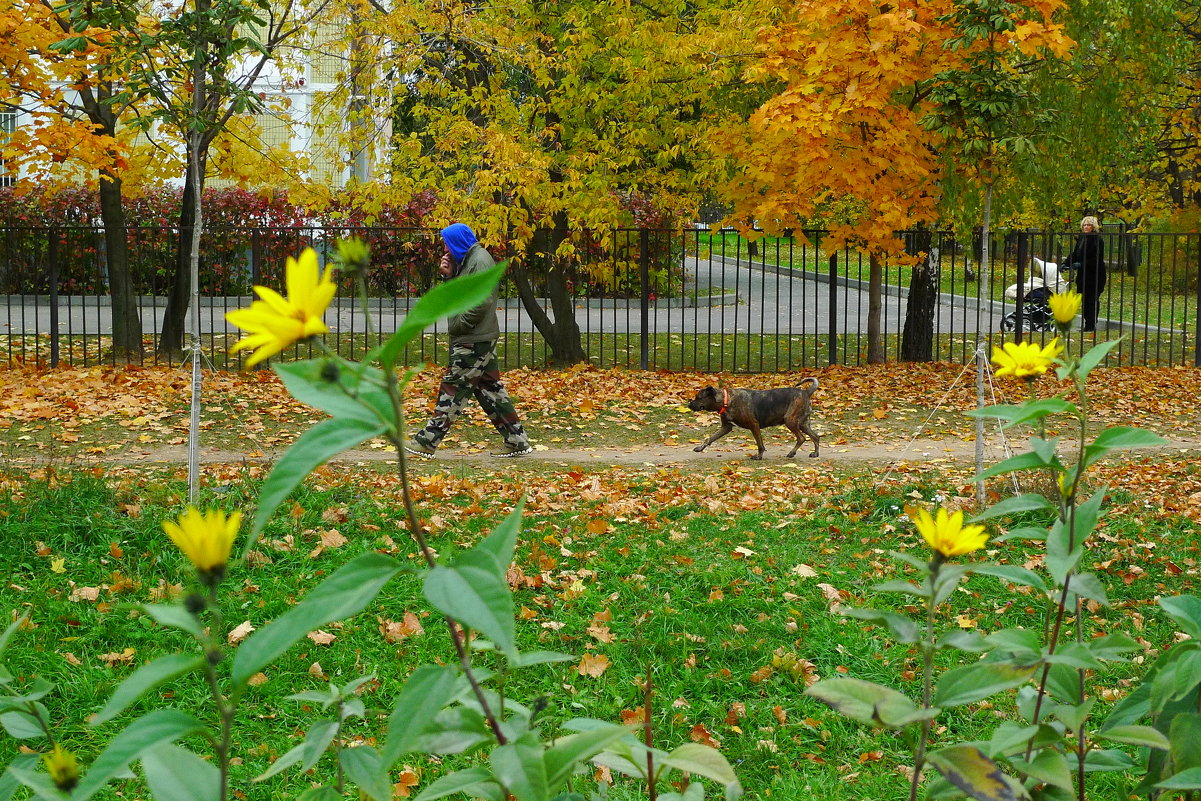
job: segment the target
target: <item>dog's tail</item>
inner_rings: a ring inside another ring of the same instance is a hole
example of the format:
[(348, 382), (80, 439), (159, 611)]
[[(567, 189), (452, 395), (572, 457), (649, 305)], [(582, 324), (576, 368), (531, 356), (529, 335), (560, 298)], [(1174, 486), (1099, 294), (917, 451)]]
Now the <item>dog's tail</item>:
[(810, 384), (810, 386), (802, 390), (811, 396), (819, 387), (819, 382), (817, 377), (810, 376), (802, 379), (796, 386), (801, 387), (805, 387), (806, 384)]

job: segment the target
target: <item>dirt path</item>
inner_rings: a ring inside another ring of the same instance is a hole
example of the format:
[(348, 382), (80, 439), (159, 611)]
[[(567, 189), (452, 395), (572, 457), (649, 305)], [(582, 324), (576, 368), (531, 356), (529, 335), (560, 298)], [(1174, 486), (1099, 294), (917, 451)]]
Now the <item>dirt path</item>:
[[(702, 453), (694, 453), (692, 443), (671, 444), (654, 443), (641, 447), (584, 447), (562, 448), (537, 445), (535, 453), (519, 459), (505, 460), (494, 458), (485, 449), (470, 447), (445, 448), (435, 459), (421, 462), (433, 465), (473, 465), (519, 469), (549, 464), (569, 466), (577, 465), (661, 467), (691, 465), (699, 468), (733, 462), (752, 464), (753, 444), (743, 444), (731, 439), (728, 444), (717, 443)], [(976, 458), (976, 443), (970, 439), (949, 437), (938, 439), (920, 438), (888, 444), (840, 442), (824, 443), (819, 457), (810, 459), (805, 448), (793, 460), (786, 459), (787, 447), (769, 443), (764, 465), (772, 463), (870, 465), (883, 469), (903, 463), (970, 463)], [(185, 446), (167, 446), (153, 449), (135, 449), (118, 456), (100, 457), (95, 460), (124, 464), (185, 464), (188, 457)], [(272, 461), (282, 454), (284, 450), (243, 452), (216, 448), (201, 448), (200, 460), (207, 464)], [(389, 449), (356, 449), (342, 453), (332, 461), (341, 464), (388, 462), (395, 458)], [(1006, 457), (1010, 452), (1024, 449), (1024, 442), (1004, 441), (994, 435), (986, 440), (984, 459), (990, 465)], [(1201, 451), (1201, 439), (1175, 439), (1155, 450), (1162, 453)]]

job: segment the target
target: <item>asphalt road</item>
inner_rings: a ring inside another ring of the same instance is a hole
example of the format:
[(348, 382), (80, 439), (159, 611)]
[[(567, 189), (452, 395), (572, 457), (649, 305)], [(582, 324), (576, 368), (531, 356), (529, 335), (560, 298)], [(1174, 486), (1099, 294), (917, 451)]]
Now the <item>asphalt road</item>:
[[(661, 298), (651, 302), (647, 320), (648, 332), (692, 334), (724, 333), (793, 335), (866, 332), (868, 313), (867, 287), (857, 282), (831, 285), (827, 280), (716, 260), (690, 260), (685, 266), (700, 301), (683, 298)], [(643, 329), (638, 299), (580, 301), (575, 308), (576, 321), (584, 333), (637, 333)], [(998, 305), (984, 303), (980, 312), (973, 301), (944, 296), (937, 310), (935, 332), (967, 334), (997, 332), (1002, 311)], [(106, 297), (60, 298), (56, 328), (66, 335), (111, 334), (111, 310)], [(29, 304), (21, 296), (0, 296), (0, 334), (47, 334), (53, 327), (49, 303)], [(224, 319), (224, 313), (247, 303), (245, 298), (204, 298), (201, 305), (201, 333), (236, 333)], [(365, 331), (363, 313), (348, 300), (329, 311), (327, 321), (333, 331)], [(906, 299), (894, 288), (883, 297), (883, 333), (899, 332), (903, 328)], [(502, 329), (512, 332), (533, 330), (532, 321), (515, 300), (500, 309)], [(378, 331), (392, 332), (408, 307), (387, 301), (374, 314)], [(160, 330), (165, 299), (144, 298), (141, 308), (143, 330)]]

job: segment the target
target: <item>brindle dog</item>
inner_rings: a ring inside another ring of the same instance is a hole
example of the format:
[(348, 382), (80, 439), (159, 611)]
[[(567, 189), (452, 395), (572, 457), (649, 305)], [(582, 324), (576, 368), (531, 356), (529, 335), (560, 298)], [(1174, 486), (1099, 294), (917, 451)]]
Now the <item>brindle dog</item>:
[(811, 397), (818, 387), (818, 378), (806, 377), (794, 387), (763, 390), (731, 389), (719, 389), (709, 386), (699, 391), (687, 407), (694, 411), (713, 411), (720, 415), (721, 428), (693, 450), (700, 453), (714, 442), (732, 431), (735, 425), (750, 430), (758, 447), (758, 453), (750, 458), (761, 460), (765, 451), (760, 429), (783, 424), (796, 436), (796, 444), (787, 458), (794, 457), (807, 435), (814, 441), (814, 449), (808, 456), (816, 458), (819, 454), (819, 438), (808, 425), (812, 409)]

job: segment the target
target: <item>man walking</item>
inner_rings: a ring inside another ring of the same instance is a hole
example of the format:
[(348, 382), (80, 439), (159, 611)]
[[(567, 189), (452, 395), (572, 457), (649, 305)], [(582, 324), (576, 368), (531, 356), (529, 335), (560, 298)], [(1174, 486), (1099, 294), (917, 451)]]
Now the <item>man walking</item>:
[[(501, 333), (495, 307), (499, 289), (495, 289), (487, 300), (469, 311), (447, 318), (450, 341), (449, 365), (441, 383), (433, 414), (427, 425), (413, 436), (406, 445), (406, 451), (424, 458), (431, 458), (472, 394), (504, 440), (504, 446), (492, 455), (501, 458), (521, 457), (533, 451), (508, 392), (501, 383), (495, 345)], [(438, 269), (443, 279), (477, 273), (494, 266), (495, 262), (468, 225), (455, 222), (440, 231), (445, 250)]]

